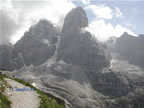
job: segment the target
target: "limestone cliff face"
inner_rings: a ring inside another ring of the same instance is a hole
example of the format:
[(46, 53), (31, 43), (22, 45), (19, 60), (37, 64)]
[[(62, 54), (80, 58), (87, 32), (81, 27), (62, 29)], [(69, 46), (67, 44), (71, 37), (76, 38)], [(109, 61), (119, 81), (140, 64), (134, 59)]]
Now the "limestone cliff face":
[(0, 45), (0, 69), (10, 70), (11, 71), (15, 69), (19, 69), (23, 66), (24, 66), (23, 60), (21, 56), (21, 54), (14, 50), (12, 45), (10, 44), (6, 44), (4, 45)]
[(89, 32), (84, 30), (84, 27), (88, 26), (88, 19), (85, 12), (81, 7), (77, 7), (69, 12), (66, 17), (64, 21), (64, 24), (63, 29), (61, 35), (59, 47), (58, 46), (57, 60), (63, 60), (68, 63), (72, 63), (72, 64), (80, 66), (84, 68), (86, 68), (92, 71), (95, 71), (103, 67), (105, 67), (109, 65), (109, 58), (107, 58), (106, 53), (100, 44), (97, 43), (97, 42), (92, 36)]
[(22, 55), (24, 59), (26, 65), (28, 66), (32, 64), (35, 65), (39, 65), (43, 63), (49, 58), (52, 56), (56, 48), (56, 45), (55, 45), (57, 41), (57, 34), (56, 30), (52, 24), (46, 20), (41, 20), (35, 25), (30, 28), (29, 31), (25, 33), (23, 37), (16, 43), (14, 47), (16, 51), (20, 52)]
[(83, 8), (79, 7), (72, 9), (66, 16), (64, 20), (64, 23), (62, 33), (72, 31), (79, 31), (81, 28), (89, 26), (88, 25), (88, 19), (86, 14)]
[[(58, 45), (57, 50), (54, 50), (55, 52), (54, 56), (47, 58), (45, 58), (46, 62), (41, 65), (35, 66), (31, 66), (23, 68), (15, 73), (16, 76), (20, 76), (27, 79), (28, 79), (28, 77), (24, 75), (30, 74), (36, 76), (45, 87), (45, 88), (49, 88), (49, 91), (53, 91), (67, 100), (73, 108), (104, 108), (104, 105), (102, 101), (101, 103), (101, 98), (105, 98), (103, 95), (93, 89), (93, 85), (96, 73), (100, 72), (100, 70), (104, 67), (110, 66), (109, 65), (109, 54), (107, 53), (105, 48), (94, 38), (93, 39), (92, 34), (87, 31), (83, 29), (88, 26), (88, 19), (85, 12), (81, 7), (77, 7), (77, 8), (71, 10), (67, 15), (64, 21), (64, 23), (60, 37), (60, 39), (58, 43), (56, 40), (57, 47)], [(36, 44), (40, 44), (38, 40), (42, 38), (43, 40), (43, 35), (39, 36), (37, 32), (39, 30), (40, 30), (41, 33), (41, 28), (45, 29), (40, 26), (40, 29), (39, 29), (31, 33), (31, 28), (28, 33), (15, 45), (15, 48), (23, 54), (24, 60), (25, 60), (27, 65), (28, 64), (34, 63), (36, 62), (32, 60), (36, 60), (40, 61), (44, 59), (41, 58), (47, 56), (51, 53), (47, 53), (43, 51), (48, 51), (49, 47), (48, 46), (47, 49), (42, 48), (44, 47), (39, 48)], [(52, 39), (56, 36), (55, 35), (51, 35)], [(36, 53), (40, 53), (39, 57)], [(35, 37), (37, 38), (35, 41)], [(31, 34), (33, 33), (34, 35)]]
[(144, 68), (144, 35), (139, 35), (138, 37), (134, 37), (134, 36), (127, 34), (129, 33), (124, 33), (121, 37), (117, 39), (116, 44), (116, 48), (118, 53), (120, 53), (121, 58), (128, 60), (129, 62), (130, 63), (140, 66)]
[(143, 108), (144, 104), (144, 88), (141, 88), (137, 89), (133, 92), (130, 93), (126, 96), (116, 99), (116, 101), (114, 102), (110, 102), (112, 103), (108, 105), (107, 108), (139, 108), (137, 107), (142, 108)]

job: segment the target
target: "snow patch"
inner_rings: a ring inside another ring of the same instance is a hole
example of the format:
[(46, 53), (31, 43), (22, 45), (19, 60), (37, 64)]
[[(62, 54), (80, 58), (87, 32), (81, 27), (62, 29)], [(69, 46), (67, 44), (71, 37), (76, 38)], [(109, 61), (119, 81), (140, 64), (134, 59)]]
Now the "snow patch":
[(57, 62), (60, 64), (67, 64), (65, 61), (61, 60)]
[(110, 68), (112, 68), (112, 67), (116, 62), (116, 60), (112, 58), (110, 61)]
[(41, 39), (41, 42), (48, 45), (49, 48), (50, 44), (50, 43), (48, 39)]
[(58, 66), (53, 69), (57, 71), (63, 70), (62, 69), (62, 67), (60, 66)]

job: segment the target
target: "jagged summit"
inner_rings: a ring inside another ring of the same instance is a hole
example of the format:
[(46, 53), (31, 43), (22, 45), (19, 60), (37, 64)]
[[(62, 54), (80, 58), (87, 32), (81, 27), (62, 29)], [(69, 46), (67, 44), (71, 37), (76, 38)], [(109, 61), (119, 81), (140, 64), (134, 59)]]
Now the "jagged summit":
[(15, 50), (21, 53), (27, 66), (31, 65), (31, 64), (35, 65), (39, 65), (45, 62), (49, 58), (53, 55), (56, 48), (57, 36), (57, 32), (55, 27), (49, 21), (45, 20), (40, 20), (39, 22), (30, 28), (28, 32), (26, 32), (22, 38), (14, 45)]
[(88, 20), (87, 16), (85, 12), (82, 7), (78, 7), (76, 8), (71, 10), (67, 15), (64, 21), (64, 24), (63, 29), (61, 35), (59, 47), (58, 46), (57, 60), (63, 60), (68, 63), (72, 63), (72, 64), (81, 66), (92, 70), (93, 71), (98, 70), (98, 68), (105, 67), (109, 65), (109, 57), (106, 55), (109, 55), (105, 52), (103, 47), (99, 44), (97, 42), (92, 36), (91, 33), (87, 32), (81, 32), (81, 29), (84, 27), (88, 26)]
[(128, 35), (128, 33), (126, 32), (124, 32), (123, 35)]
[(66, 32), (70, 30), (71, 30), (75, 31), (76, 29), (76, 31), (83, 27), (89, 26), (88, 25), (88, 18), (86, 14), (86, 13), (82, 7), (77, 7), (73, 9), (66, 15), (66, 16), (64, 20), (64, 23), (62, 32), (66, 31), (64, 32)]
[(130, 63), (141, 66), (142, 67), (144, 67), (144, 55), (143, 57), (144, 53), (144, 39), (142, 35), (141, 35), (137, 37), (127, 34), (124, 33), (122, 36), (117, 39), (116, 43), (116, 47), (117, 51), (120, 55), (121, 57), (129, 61), (129, 63)]
[(125, 32), (119, 37), (127, 38), (131, 38), (131, 39), (136, 37), (126, 32)]
[(28, 36), (33, 38), (50, 39), (51, 41), (51, 38), (55, 37), (57, 33), (55, 32), (57, 32), (54, 27), (52, 23), (49, 21), (45, 19), (41, 19), (39, 22), (30, 27), (29, 31), (27, 33), (26, 31), (23, 37)]

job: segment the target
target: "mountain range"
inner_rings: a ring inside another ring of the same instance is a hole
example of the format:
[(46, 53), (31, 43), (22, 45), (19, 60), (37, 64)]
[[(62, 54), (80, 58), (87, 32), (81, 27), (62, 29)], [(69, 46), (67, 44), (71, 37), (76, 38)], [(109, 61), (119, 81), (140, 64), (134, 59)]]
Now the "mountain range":
[(144, 104), (144, 39), (144, 35), (142, 34), (136, 37), (131, 35), (126, 32), (118, 38), (114, 37), (103, 43), (98, 41), (90, 32), (85, 29), (88, 25), (88, 18), (83, 8), (79, 7), (76, 7), (69, 12), (65, 17), (63, 27), (61, 31), (50, 22), (44, 19), (40, 20), (37, 24), (33, 25), (16, 44), (6, 44), (0, 45), (0, 69), (10, 70), (14, 76), (18, 77), (30, 82), (35, 82), (42, 91), (48, 92), (61, 98), (65, 100), (66, 107), (71, 108), (143, 108)]

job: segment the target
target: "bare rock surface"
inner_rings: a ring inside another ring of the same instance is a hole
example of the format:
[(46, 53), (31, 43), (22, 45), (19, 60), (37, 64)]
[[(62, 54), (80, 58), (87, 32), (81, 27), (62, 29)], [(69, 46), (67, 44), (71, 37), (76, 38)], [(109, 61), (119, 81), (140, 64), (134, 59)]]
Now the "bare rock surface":
[(64, 24), (60, 39), (60, 43), (57, 52), (57, 61), (62, 60), (68, 63), (70, 63), (74, 65), (77, 65), (83, 68), (86, 68), (92, 71), (96, 71), (101, 68), (109, 66), (109, 61), (110, 57), (107, 55), (109, 55), (105, 50), (102, 45), (98, 44), (97, 40), (91, 35), (91, 33), (85, 30), (86, 31), (83, 31), (84, 27), (87, 27), (88, 25), (88, 19), (85, 12), (81, 7), (76, 7), (78, 8), (73, 9), (69, 12), (65, 18), (64, 23)]
[(128, 60), (129, 63), (140, 66), (143, 68), (144, 68), (144, 35), (135, 36), (129, 35), (129, 34), (125, 32), (121, 37), (117, 39), (116, 43), (116, 47), (117, 51), (120, 55), (121, 59), (125, 59)]
[(0, 45), (0, 69), (3, 69), (11, 71), (17, 69), (19, 69), (24, 66), (23, 57), (22, 59), (21, 53), (20, 53), (13, 49), (13, 45), (11, 44), (2, 44), (4, 45)]
[(136, 88), (139, 88), (144, 86), (144, 69), (141, 68), (141, 67), (128, 63), (128, 61), (119, 59), (115, 57), (114, 57), (111, 62), (112, 62), (110, 67), (108, 68), (104, 68), (101, 73), (99, 73), (95, 76), (94, 87), (95, 89), (105, 95), (105, 96), (116, 97), (126, 96), (129, 92), (133, 92)]
[(54, 54), (56, 48), (56, 44), (58, 37), (57, 38), (57, 33), (56, 29), (49, 21), (45, 20), (40, 20), (39, 22), (31, 27), (28, 32), (25, 32), (24, 36), (14, 45), (14, 49), (22, 54), (25, 64), (28, 66), (32, 64), (33, 65), (40, 65), (42, 64), (49, 58)]

